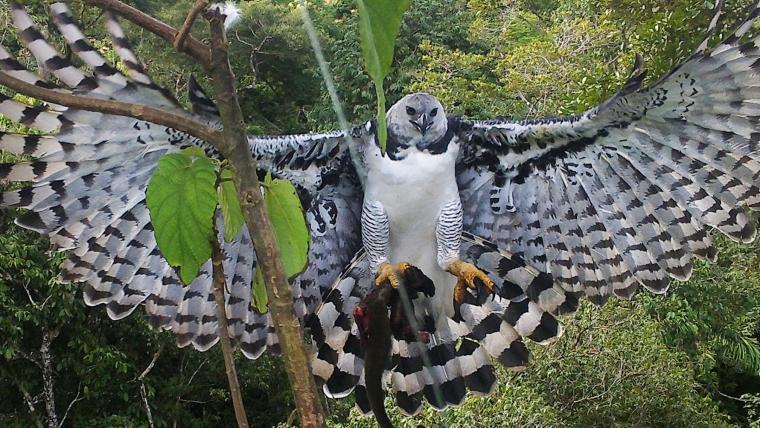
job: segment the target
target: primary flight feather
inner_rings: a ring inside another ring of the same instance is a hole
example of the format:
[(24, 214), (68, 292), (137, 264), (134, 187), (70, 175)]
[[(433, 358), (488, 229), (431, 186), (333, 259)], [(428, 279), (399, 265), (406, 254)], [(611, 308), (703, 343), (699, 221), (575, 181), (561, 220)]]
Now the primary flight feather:
[[(753, 240), (756, 232), (747, 210), (760, 208), (760, 39), (742, 40), (760, 12), (757, 7), (730, 37), (709, 51), (704, 43), (693, 55), (652, 85), (642, 87), (645, 75), (638, 60), (626, 85), (611, 99), (579, 116), (524, 121), (494, 120), (473, 121), (449, 115), (434, 96), (422, 93), (408, 95), (389, 108), (387, 153), (380, 152), (373, 121), (348, 130), (298, 135), (248, 137), (260, 169), (294, 182), (304, 203), (311, 237), (307, 269), (293, 281), (296, 313), (303, 318), (316, 345), (311, 367), (329, 396), (342, 397), (356, 390), (359, 407), (368, 413), (360, 336), (353, 318), (354, 309), (379, 284), (389, 283), (401, 290), (412, 266), (426, 274), (435, 290), (410, 296), (411, 317), (430, 338), (423, 343), (401, 334), (392, 337), (389, 365), (383, 378), (404, 413), (416, 414), (425, 400), (438, 409), (462, 403), (468, 390), (485, 395), (495, 388), (494, 360), (517, 371), (529, 361), (525, 338), (544, 344), (557, 340), (563, 330), (553, 315), (575, 311), (581, 296), (602, 304), (611, 294), (629, 299), (641, 287), (661, 294), (671, 279), (689, 279), (694, 257), (715, 261), (716, 254), (708, 231), (711, 227), (742, 243)], [(40, 131), (41, 135), (0, 134), (0, 149), (35, 160), (0, 166), (0, 180), (30, 183), (28, 187), (0, 195), (0, 205), (28, 209), (16, 223), (48, 236), (54, 247), (71, 251), (62, 269), (66, 280), (82, 281), (87, 304), (103, 304), (114, 320), (127, 316), (141, 303), (153, 325), (174, 332), (180, 345), (206, 350), (218, 340), (209, 261), (191, 284), (185, 288), (157, 248), (145, 200), (147, 182), (161, 155), (194, 145), (219, 158), (213, 146), (179, 131), (136, 119), (47, 105), (35, 108), (2, 95), (0, 113), (14, 121)], [(12, 17), (24, 43), (40, 65), (54, 74), (66, 92), (158, 107), (218, 126), (217, 108), (193, 79), (190, 86), (191, 113), (150, 80), (113, 16), (105, 20), (116, 51), (128, 70), (125, 75), (107, 63), (87, 41), (63, 2), (49, 6), (55, 23), (74, 53), (94, 72), (84, 73), (47, 43), (22, 7), (12, 2)], [(257, 257), (246, 229), (224, 246), (228, 329), (246, 356), (255, 358), (268, 348), (278, 350), (270, 317), (251, 308), (251, 285)], [(0, 69), (16, 78), (41, 86), (56, 87), (19, 64), (4, 47), (0, 52)]]

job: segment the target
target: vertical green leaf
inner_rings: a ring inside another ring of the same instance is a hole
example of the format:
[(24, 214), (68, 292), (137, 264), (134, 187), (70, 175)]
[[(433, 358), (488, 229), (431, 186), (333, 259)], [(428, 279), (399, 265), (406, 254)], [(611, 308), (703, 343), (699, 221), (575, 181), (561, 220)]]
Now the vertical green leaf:
[[(301, 272), (306, 267), (310, 235), (307, 227), (302, 207), (294, 186), (287, 180), (273, 179), (268, 174), (264, 181), (265, 193), (264, 198), (265, 204), (273, 229), (287, 277), (291, 278)], [(268, 299), (261, 269), (257, 268), (253, 285), (252, 296), (255, 309), (260, 313), (265, 313), (268, 309)]]
[(258, 313), (263, 314), (268, 311), (268, 297), (266, 292), (266, 288), (261, 270), (259, 267), (257, 267), (254, 280), (252, 295), (253, 305)]
[(224, 168), (220, 174), (220, 182), (217, 190), (219, 204), (223, 215), (224, 223), (224, 237), (225, 241), (230, 242), (234, 240), (241, 230), (244, 224), (244, 217), (238, 200), (236, 188), (233, 180), (233, 174), (230, 169)]
[(265, 203), (285, 269), (286, 274), (289, 278), (301, 272), (306, 265), (309, 242), (309, 233), (307, 228), (303, 210), (295, 188), (288, 180), (266, 178), (265, 183), (266, 190), (265, 197)]
[(361, 44), (365, 66), (375, 86), (377, 95), (377, 118), (378, 137), (382, 151), (385, 151), (386, 141), (385, 102), (383, 82), (389, 71), (392, 62), (396, 39), (398, 35), (404, 13), (410, 6), (412, 0), (357, 0), (360, 20), (360, 34)]
[(211, 256), (211, 240), (216, 238), (213, 234), (213, 217), (217, 204), (216, 183), (217, 177), (214, 164), (202, 153), (189, 151), (165, 155), (160, 159), (148, 185), (146, 199), (157, 244), (162, 254), (170, 265), (179, 269), (179, 275), (184, 284), (189, 284), (196, 277), (199, 269)]

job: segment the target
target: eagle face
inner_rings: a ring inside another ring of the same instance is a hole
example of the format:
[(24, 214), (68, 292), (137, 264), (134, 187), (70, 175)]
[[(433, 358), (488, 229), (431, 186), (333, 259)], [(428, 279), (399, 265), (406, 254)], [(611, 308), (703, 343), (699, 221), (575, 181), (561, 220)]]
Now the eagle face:
[(445, 110), (436, 97), (426, 93), (415, 93), (403, 97), (389, 109), (386, 116), (388, 125), (389, 135), (401, 145), (408, 147), (414, 146), (420, 151), (425, 151), (445, 136), (447, 129), (447, 120)]

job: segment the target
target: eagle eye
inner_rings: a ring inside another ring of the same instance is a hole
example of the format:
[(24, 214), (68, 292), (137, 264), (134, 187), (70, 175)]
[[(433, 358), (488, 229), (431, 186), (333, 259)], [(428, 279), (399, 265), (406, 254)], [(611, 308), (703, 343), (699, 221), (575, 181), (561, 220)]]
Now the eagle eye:
[(434, 108), (430, 111), (430, 115), (431, 117), (435, 117), (436, 116), (438, 112), (438, 108), (436, 108), (438, 107)]
[(416, 110), (412, 107), (408, 106), (406, 108), (406, 113), (411, 116), (416, 114)]

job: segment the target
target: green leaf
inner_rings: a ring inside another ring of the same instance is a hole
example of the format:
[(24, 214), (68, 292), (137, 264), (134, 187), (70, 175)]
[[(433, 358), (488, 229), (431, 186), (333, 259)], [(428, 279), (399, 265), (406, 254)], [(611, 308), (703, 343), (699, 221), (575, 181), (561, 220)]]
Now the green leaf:
[(147, 204), (150, 214), (158, 247), (170, 265), (179, 268), (180, 278), (185, 284), (189, 284), (197, 275), (199, 269), (211, 256), (211, 240), (215, 238), (213, 234), (213, 218), (217, 203), (216, 192), (216, 174), (214, 165), (205, 155), (201, 156), (196, 153), (173, 153), (162, 157), (150, 180), (146, 194)]
[(396, 39), (398, 35), (404, 13), (410, 6), (412, 0), (357, 0), (360, 20), (360, 34), (361, 44), (365, 66), (375, 86), (377, 94), (377, 118), (378, 136), (381, 148), (384, 153), (386, 144), (385, 105), (385, 100), (383, 88), (383, 82), (389, 71), (392, 62)]
[(306, 265), (309, 242), (309, 235), (302, 207), (295, 188), (289, 181), (267, 177), (265, 181), (266, 192), (265, 197), (265, 203), (285, 269), (286, 274), (289, 278), (301, 272)]
[(223, 215), (224, 223), (224, 237), (225, 241), (230, 242), (234, 240), (240, 232), (244, 224), (244, 217), (238, 200), (236, 188), (233, 180), (233, 174), (230, 169), (224, 168), (220, 174), (220, 183), (217, 190), (219, 203)]
[(204, 151), (200, 147), (194, 146), (192, 146), (181, 150), (181, 153), (190, 156), (202, 158), (206, 158), (206, 155)]
[(266, 292), (266, 288), (263, 277), (260, 267), (257, 267), (255, 274), (255, 276), (252, 294), (253, 301), (254, 307), (257, 312), (261, 314), (265, 314), (268, 310), (268, 297)]

